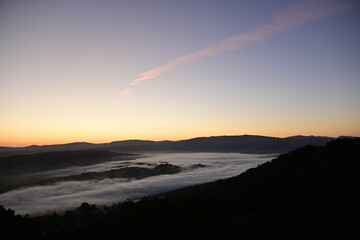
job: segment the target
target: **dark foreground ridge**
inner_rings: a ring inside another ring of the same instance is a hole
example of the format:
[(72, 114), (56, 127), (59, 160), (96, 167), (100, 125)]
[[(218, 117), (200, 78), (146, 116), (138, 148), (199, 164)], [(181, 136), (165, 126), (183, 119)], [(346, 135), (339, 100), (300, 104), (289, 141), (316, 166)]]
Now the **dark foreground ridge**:
[(359, 239), (360, 235), (359, 205), (360, 199), (359, 179), (360, 163), (360, 139), (339, 139), (330, 142), (325, 146), (307, 146), (283, 155), (256, 168), (248, 170), (243, 174), (229, 179), (192, 187), (153, 197), (145, 197), (138, 201), (128, 201), (108, 207), (97, 206), (84, 203), (74, 210), (59, 214), (54, 214), (32, 218), (16, 216), (13, 211), (0, 208), (0, 220), (1, 232), (4, 236), (23, 237), (29, 239), (195, 239), (336, 239)]

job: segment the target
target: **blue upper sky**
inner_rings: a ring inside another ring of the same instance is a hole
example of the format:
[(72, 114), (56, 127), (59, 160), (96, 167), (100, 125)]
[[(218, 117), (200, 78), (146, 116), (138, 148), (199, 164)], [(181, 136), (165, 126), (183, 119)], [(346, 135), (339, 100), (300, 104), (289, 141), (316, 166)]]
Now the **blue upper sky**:
[[(21, 146), (31, 144), (43, 144), (79, 141), (104, 142), (131, 138), (154, 139), (180, 139), (198, 136), (243, 134), (254, 134), (284, 136), (300, 134), (337, 136), (342, 135), (360, 135), (360, 5), (358, 1), (334, 0), (293, 1), (281, 0), (166, 1), (66, 0), (5, 0), (0, 2), (0, 145)], [(299, 11), (303, 14), (314, 10), (309, 2), (317, 4), (319, 17), (267, 35), (259, 40), (208, 56), (203, 55), (184, 64), (175, 63), (172, 67), (134, 86), (130, 83), (147, 71), (171, 65), (171, 61), (213, 46), (227, 38), (241, 34), (247, 35), (261, 26), (272, 23), (280, 11), (286, 11), (302, 4), (307, 8), (288, 13), (283, 18), (295, 18)], [(130, 86), (131, 91), (122, 98), (121, 93)]]

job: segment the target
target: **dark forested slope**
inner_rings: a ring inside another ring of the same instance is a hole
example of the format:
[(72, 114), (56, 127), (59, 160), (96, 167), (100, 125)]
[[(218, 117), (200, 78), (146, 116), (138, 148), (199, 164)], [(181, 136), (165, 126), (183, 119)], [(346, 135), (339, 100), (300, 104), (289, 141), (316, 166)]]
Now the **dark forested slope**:
[(360, 162), (360, 139), (339, 139), (319, 147), (307, 146), (283, 155), (256, 168), (248, 170), (243, 174), (229, 179), (183, 189), (159, 196), (144, 198), (137, 202), (129, 201), (108, 207), (99, 207), (85, 203), (78, 208), (61, 215), (55, 214), (29, 219), (14, 216), (11, 211), (1, 210), (1, 226), (5, 227), (3, 231), (10, 231), (13, 235), (26, 233), (49, 239), (94, 239), (103, 237), (122, 239), (280, 239), (358, 239), (360, 235), (359, 205), (360, 199), (359, 180)]

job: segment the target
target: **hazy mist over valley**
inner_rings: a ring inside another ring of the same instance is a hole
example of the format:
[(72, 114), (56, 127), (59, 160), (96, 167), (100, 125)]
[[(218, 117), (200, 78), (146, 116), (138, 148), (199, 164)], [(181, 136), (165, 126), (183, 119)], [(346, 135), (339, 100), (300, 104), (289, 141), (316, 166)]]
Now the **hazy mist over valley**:
[[(62, 169), (29, 174), (29, 177), (41, 177), (45, 179), (44, 184), (17, 189), (0, 194), (0, 204), (13, 209), (20, 214), (43, 214), (49, 211), (60, 210), (65, 210), (79, 205), (83, 202), (87, 202), (95, 204), (110, 204), (125, 200), (129, 198), (138, 198), (144, 196), (156, 194), (176, 189), (183, 187), (222, 179), (234, 176), (244, 171), (249, 168), (254, 167), (273, 158), (273, 155), (230, 153), (170, 153), (166, 154), (147, 154), (137, 159), (129, 161), (121, 159), (117, 161), (114, 159), (111, 161), (93, 165), (78, 167), (70, 167)], [(137, 180), (135, 174), (133, 178), (110, 178), (98, 179), (71, 181), (58, 181), (55, 183), (49, 183), (53, 179), (60, 177), (85, 173), (90, 172), (103, 172), (116, 169), (133, 168), (152, 168), (157, 165), (166, 163), (177, 166), (181, 168), (181, 172), (174, 174), (160, 174), (156, 176), (152, 176)]]
[(74, 143), (59, 145), (33, 146), (21, 148), (0, 148), (0, 194), (0, 205), (11, 208), (22, 214), (43, 214), (49, 211), (61, 211), (75, 207), (84, 202), (88, 202), (92, 204), (109, 204), (161, 193), (192, 185), (210, 182), (235, 176), (275, 157), (279, 154), (306, 145), (324, 145), (334, 138), (313, 136), (295, 136), (284, 138), (248, 135), (224, 136), (202, 137), (178, 141), (155, 141), (135, 140), (119, 141), (101, 144), (83, 143)]

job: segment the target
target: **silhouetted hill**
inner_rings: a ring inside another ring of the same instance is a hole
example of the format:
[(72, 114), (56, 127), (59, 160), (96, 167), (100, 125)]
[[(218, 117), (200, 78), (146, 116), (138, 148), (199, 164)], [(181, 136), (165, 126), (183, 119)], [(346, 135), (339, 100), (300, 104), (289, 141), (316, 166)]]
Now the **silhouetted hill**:
[(83, 142), (76, 142), (74, 143), (63, 144), (49, 145), (42, 145), (44, 146), (33, 145), (25, 147), (1, 147), (0, 150), (0, 157), (5, 156), (15, 155), (26, 154), (30, 154), (46, 152), (59, 151), (70, 151), (85, 150), (89, 150), (96, 149), (96, 144), (89, 143)]
[[(175, 191), (172, 193), (181, 195), (193, 192), (197, 193), (201, 190), (206, 189), (211, 189), (212, 193), (220, 195), (224, 197), (225, 190), (229, 187), (231, 198), (236, 198), (239, 200), (245, 196), (249, 197), (249, 191), (272, 195), (274, 192), (277, 198), (281, 194), (290, 194), (288, 193), (299, 194), (300, 190), (306, 189), (306, 194), (302, 195), (301, 201), (305, 201), (305, 196), (310, 197), (309, 201), (311, 201), (311, 196), (315, 196), (328, 188), (333, 188), (337, 190), (342, 189), (350, 190), (349, 187), (355, 188), (360, 177), (359, 173), (360, 169), (360, 138), (351, 139), (345, 138), (331, 141), (325, 146), (306, 146), (282, 155), (253, 169), (250, 169), (238, 176), (214, 183), (210, 183), (199, 186), (190, 187)], [(352, 192), (359, 194), (360, 190)], [(216, 193), (217, 189), (221, 192)], [(302, 188), (297, 187), (302, 186)]]
[(39, 175), (35, 175), (32, 173), (38, 173), (46, 171), (66, 168), (72, 166), (85, 166), (99, 163), (107, 161), (111, 161), (115, 156), (117, 160), (129, 160), (138, 157), (138, 154), (124, 153), (118, 153), (102, 150), (80, 150), (76, 151), (47, 152), (23, 155), (15, 155), (3, 157), (0, 157), (0, 193), (11, 190), (16, 188), (38, 184), (43, 184), (49, 181), (47, 176)]
[(122, 239), (359, 239), (360, 235), (359, 207), (360, 197), (359, 183), (360, 177), (360, 139), (339, 139), (330, 142), (325, 146), (307, 146), (285, 154), (256, 168), (250, 169), (238, 176), (229, 179), (183, 189), (155, 197), (145, 197), (138, 201), (129, 201), (108, 207), (99, 207), (85, 203), (79, 207), (62, 215), (55, 214), (29, 219), (15, 216), (12, 211), (0, 208), (0, 220), (3, 234), (8, 233), (15, 237), (20, 235), (48, 239), (102, 239), (116, 236)]
[(67, 167), (72, 166), (82, 166), (108, 161), (114, 156), (120, 156), (129, 158), (133, 158), (137, 154), (125, 153), (116, 153), (108, 151), (100, 150), (81, 150), (77, 151), (48, 152), (34, 154), (24, 155), (16, 155), (4, 157), (0, 158), (0, 175), (4, 176), (10, 174), (35, 172), (58, 169)]
[(152, 168), (136, 167), (128, 167), (117, 169), (113, 169), (108, 171), (98, 172), (88, 172), (80, 174), (72, 175), (64, 177), (61, 177), (53, 179), (54, 182), (61, 181), (67, 181), (72, 180), (76, 181), (87, 180), (95, 180), (111, 178), (128, 178), (141, 179), (149, 177), (154, 176), (165, 174), (175, 174), (181, 172), (182, 168), (178, 166), (172, 164), (166, 163), (162, 163)]
[(81, 143), (74, 143), (58, 145), (32, 146), (21, 148), (0, 148), (0, 156), (6, 156), (20, 154), (29, 154), (43, 152), (74, 150), (89, 150), (93, 149), (126, 152), (158, 152), (162, 151), (175, 152), (231, 152), (254, 153), (283, 153), (307, 145), (323, 145), (334, 138), (313, 136), (298, 136), (283, 138), (261, 136), (249, 135), (242, 135), (240, 136), (224, 136), (202, 137), (185, 140), (175, 141), (158, 141), (136, 140), (115, 141), (115, 142), (101, 144)]
[(176, 146), (174, 147), (180, 150), (189, 151), (235, 151), (247, 153), (279, 153), (284, 152), (295, 149), (302, 146), (309, 145), (323, 145), (333, 139), (326, 137), (302, 136), (283, 138), (261, 136), (247, 135), (242, 136), (220, 136), (216, 137), (196, 138), (188, 140), (178, 141)]

